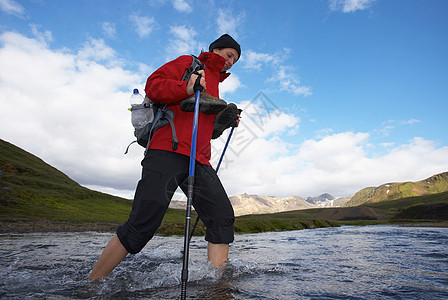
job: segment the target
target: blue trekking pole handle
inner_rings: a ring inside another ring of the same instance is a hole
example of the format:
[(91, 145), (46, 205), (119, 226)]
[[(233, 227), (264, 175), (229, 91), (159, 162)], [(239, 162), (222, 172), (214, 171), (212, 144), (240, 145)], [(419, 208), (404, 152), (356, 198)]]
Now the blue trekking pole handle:
[(184, 241), (183, 262), (183, 266), (181, 276), (182, 285), (181, 286), (181, 299), (184, 300), (186, 299), (186, 287), (188, 279), (188, 270), (189, 248), (190, 225), (191, 221), (191, 208), (193, 196), (194, 179), (195, 169), (196, 144), (197, 142), (198, 118), (199, 112), (200, 90), (196, 90), (194, 112), (193, 121), (192, 136), (190, 158), (189, 168), (188, 185), (187, 200), (186, 215), (185, 234)]

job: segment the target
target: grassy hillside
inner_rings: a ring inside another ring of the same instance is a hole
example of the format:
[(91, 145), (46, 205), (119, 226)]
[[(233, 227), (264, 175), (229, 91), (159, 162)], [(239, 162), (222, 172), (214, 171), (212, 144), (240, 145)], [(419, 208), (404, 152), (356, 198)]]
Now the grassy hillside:
[[(120, 223), (126, 221), (132, 206), (132, 202), (126, 199), (91, 190), (83, 187), (58, 170), (49, 165), (39, 158), (7, 142), (0, 140), (0, 169), (3, 173), (0, 177), (0, 219), (22, 218), (47, 219), (52, 220), (82, 222), (95, 222), (99, 221)], [(169, 210), (165, 217), (166, 222), (173, 222), (185, 217), (185, 212), (181, 210)]]
[(128, 200), (94, 191), (81, 186), (63, 173), (47, 164), (39, 158), (7, 142), (0, 140), (0, 169), (3, 173), (0, 177), (0, 218), (38, 218), (71, 221), (96, 221), (119, 222), (126, 220), (131, 208), (132, 203)]
[[(424, 219), (433, 220), (448, 220), (448, 214), (440, 214), (440, 208), (447, 204), (448, 204), (448, 192), (444, 192), (440, 193), (419, 196), (402, 198), (391, 201), (385, 201), (373, 203), (366, 203), (365, 206), (372, 207), (377, 209), (384, 213), (385, 217), (392, 220), (409, 219), (416, 219), (420, 220)], [(412, 216), (409, 212), (422, 209), (424, 206), (427, 212), (425, 217), (416, 215)]]
[(383, 184), (383, 185), (376, 187), (368, 187), (361, 190), (356, 193), (349, 202), (343, 206), (354, 206), (366, 203), (371, 203), (394, 200), (403, 198), (434, 194), (440, 193), (448, 191), (448, 172), (443, 173), (434, 175), (426, 179), (416, 182), (404, 182)]

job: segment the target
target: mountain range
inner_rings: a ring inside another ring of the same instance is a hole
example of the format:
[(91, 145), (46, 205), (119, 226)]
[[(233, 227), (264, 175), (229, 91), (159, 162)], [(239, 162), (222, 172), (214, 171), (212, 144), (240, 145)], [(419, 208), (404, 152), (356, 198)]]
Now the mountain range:
[[(243, 194), (236, 195), (229, 197), (232, 204), (236, 216), (255, 214), (266, 214), (280, 212), (299, 210), (315, 208), (332, 207), (340, 207), (350, 200), (351, 196), (340, 198), (336, 198), (327, 193), (323, 194), (319, 196), (303, 198), (298, 196), (280, 197), (270, 196), (250, 195), (245, 193)], [(186, 205), (186, 201), (172, 200), (170, 204), (170, 208), (181, 209), (185, 209)]]
[(327, 193), (322, 194), (322, 195), (314, 197), (308, 197), (304, 200), (312, 204), (314, 204), (320, 206), (324, 206), (330, 202), (331, 201), (335, 199), (333, 196)]
[(283, 198), (272, 196), (261, 196), (255, 195), (241, 194), (230, 197), (230, 200), (234, 209), (236, 216), (242, 215), (255, 214), (261, 214), (297, 210), (308, 209), (317, 207), (317, 205), (310, 203), (306, 201), (302, 198), (298, 196), (292, 196)]
[(364, 204), (395, 200), (409, 197), (413, 197), (440, 193), (448, 191), (448, 172), (444, 172), (416, 182), (400, 182), (383, 184), (377, 187), (368, 187), (359, 191), (354, 195), (335, 199), (332, 195), (325, 193), (319, 196), (303, 198), (297, 196), (293, 196), (282, 198), (270, 196), (264, 196), (243, 194), (230, 197), (236, 215), (258, 214), (309, 209), (311, 208), (350, 207), (358, 206)]
[(313, 204), (317, 205), (319, 207), (338, 207), (342, 206), (346, 203), (351, 200), (352, 196), (348, 196), (340, 198), (336, 198), (331, 195), (327, 193), (321, 194), (323, 195), (312, 197), (307, 197), (305, 200), (310, 203)]
[[(340, 198), (335, 198), (331, 194), (327, 193), (317, 196), (304, 198), (297, 196), (282, 197), (242, 194), (229, 197), (237, 216), (255, 214), (261, 214), (301, 210), (315, 208), (326, 208), (351, 207), (369, 203), (394, 200), (398, 199), (439, 193), (448, 191), (448, 172), (444, 172), (416, 182), (400, 182), (383, 184), (377, 187), (367, 187), (359, 191), (352, 196), (348, 196)], [(181, 209), (185, 209), (186, 201), (172, 201), (170, 207)]]

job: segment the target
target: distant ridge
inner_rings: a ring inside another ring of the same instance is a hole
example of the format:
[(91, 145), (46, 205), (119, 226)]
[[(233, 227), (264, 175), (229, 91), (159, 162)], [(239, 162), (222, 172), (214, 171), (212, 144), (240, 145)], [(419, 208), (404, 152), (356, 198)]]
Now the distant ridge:
[(230, 197), (230, 200), (233, 206), (235, 213), (238, 217), (240, 215), (257, 214), (272, 213), (296, 210), (315, 208), (319, 206), (309, 203), (302, 198), (298, 196), (292, 196), (283, 198), (271, 196), (261, 196), (255, 195), (241, 194)]
[(367, 187), (357, 192), (344, 206), (355, 206), (367, 203), (371, 203), (394, 200), (403, 198), (427, 195), (440, 193), (448, 191), (448, 172), (437, 174), (423, 180), (415, 182), (407, 182), (389, 183), (381, 185), (377, 187)]
[(320, 206), (324, 206), (331, 201), (335, 199), (333, 196), (327, 193), (314, 197), (308, 197), (304, 200), (312, 204)]

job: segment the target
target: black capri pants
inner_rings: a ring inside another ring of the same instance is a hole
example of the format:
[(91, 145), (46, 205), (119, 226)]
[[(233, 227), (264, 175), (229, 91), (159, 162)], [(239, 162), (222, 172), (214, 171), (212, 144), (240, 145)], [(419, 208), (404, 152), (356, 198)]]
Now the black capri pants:
[[(174, 193), (179, 186), (186, 195), (187, 193), (187, 181), (189, 170), (189, 157), (178, 153), (160, 150), (149, 150), (142, 162), (142, 177), (137, 186), (131, 212), (127, 221), (117, 229), (117, 235), (120, 241), (127, 251), (132, 254), (138, 253), (154, 235), (161, 223)], [(193, 206), (206, 227), (205, 240), (215, 244), (227, 244), (233, 242), (234, 236), (234, 212), (229, 199), (214, 169), (210, 166), (196, 162), (195, 169), (195, 177), (193, 199)]]

